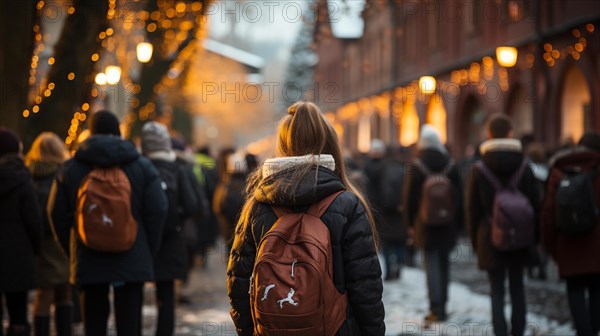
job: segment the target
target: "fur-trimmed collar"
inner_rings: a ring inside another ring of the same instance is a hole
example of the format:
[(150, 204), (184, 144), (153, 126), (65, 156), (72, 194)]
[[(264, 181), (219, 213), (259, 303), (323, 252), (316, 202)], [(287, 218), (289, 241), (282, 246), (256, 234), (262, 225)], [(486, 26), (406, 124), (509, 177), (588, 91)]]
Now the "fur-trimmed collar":
[(271, 175), (279, 172), (285, 169), (293, 167), (299, 165), (309, 163), (314, 163), (333, 171), (335, 170), (335, 161), (332, 155), (327, 154), (321, 155), (316, 155), (308, 154), (310, 155), (300, 156), (282, 157), (267, 159), (263, 165), (262, 169), (263, 179)]
[(158, 160), (163, 161), (172, 162), (176, 161), (177, 157), (176, 153), (173, 151), (156, 151), (158, 152), (153, 152), (147, 155), (148, 158), (154, 160)]
[(487, 152), (496, 152), (500, 151), (511, 152), (522, 152), (522, 146), (520, 141), (515, 139), (505, 138), (495, 139), (488, 140), (484, 142), (480, 145), (480, 151), (483, 156)]

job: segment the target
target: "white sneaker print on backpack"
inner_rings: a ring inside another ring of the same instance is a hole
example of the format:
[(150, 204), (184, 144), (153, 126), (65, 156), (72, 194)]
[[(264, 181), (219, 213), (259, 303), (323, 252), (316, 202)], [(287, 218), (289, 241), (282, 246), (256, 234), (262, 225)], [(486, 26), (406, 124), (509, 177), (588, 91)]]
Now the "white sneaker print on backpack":
[(290, 288), (290, 292), (288, 294), (286, 298), (283, 298), (277, 301), (278, 305), (279, 304), (281, 310), (283, 307), (283, 303), (287, 303), (286, 302), (294, 306), (298, 306), (298, 302), (295, 302), (293, 299), (293, 295), (295, 294), (295, 290), (292, 288)]

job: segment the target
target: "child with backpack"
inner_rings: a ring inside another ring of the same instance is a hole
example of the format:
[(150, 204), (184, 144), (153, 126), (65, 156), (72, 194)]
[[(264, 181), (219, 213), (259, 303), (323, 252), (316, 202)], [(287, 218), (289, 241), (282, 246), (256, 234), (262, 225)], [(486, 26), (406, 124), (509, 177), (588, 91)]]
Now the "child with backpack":
[(277, 143), (277, 158), (270, 159), (249, 179), (248, 198), (238, 223), (227, 269), (228, 293), (232, 307), (231, 315), (239, 335), (385, 335), (381, 272), (376, 247), (375, 231), (368, 206), (348, 181), (336, 132), (314, 103), (298, 102), (291, 106), (279, 125)]
[(184, 280), (187, 276), (188, 266), (185, 233), (183, 227), (185, 218), (192, 215), (199, 207), (197, 198), (189, 181), (186, 170), (189, 166), (178, 162), (176, 154), (172, 148), (171, 139), (167, 127), (157, 122), (152, 121), (146, 123), (142, 129), (142, 154), (148, 158), (159, 173), (162, 188), (167, 197), (168, 209), (160, 246), (154, 262), (154, 268), (156, 292), (156, 300), (158, 308), (158, 314), (156, 332), (156, 336), (166, 336), (173, 335), (175, 324), (175, 280)]
[[(521, 143), (513, 138), (513, 123), (506, 115), (498, 114), (490, 117), (486, 127), (488, 140), (480, 145), (482, 160), (476, 163), (470, 174), (466, 192), (466, 225), (475, 252), (478, 258), (478, 265), (480, 269), (487, 271), (491, 289), (492, 320), (495, 335), (524, 335), (526, 323), (526, 304), (523, 280), (523, 273), (532, 250), (539, 240), (539, 199), (537, 181), (522, 152)], [(512, 308), (511, 326), (510, 333), (504, 315), (505, 279), (508, 275)]]
[(121, 138), (118, 118), (112, 113), (107, 111), (98, 111), (88, 119), (91, 137), (80, 145), (73, 159), (68, 160), (58, 174), (49, 199), (48, 209), (51, 214), (51, 228), (70, 258), (70, 282), (79, 287), (84, 326), (86, 336), (104, 336), (108, 334), (108, 320), (111, 309), (109, 297), (112, 288), (117, 335), (141, 335), (143, 294), (144, 282), (154, 281), (154, 259), (160, 246), (168, 205), (159, 175), (149, 160), (139, 154), (134, 144)]
[(557, 154), (553, 159), (541, 217), (545, 246), (558, 265), (560, 275), (566, 282), (568, 301), (577, 335), (597, 335), (600, 330), (600, 257), (600, 202), (600, 178), (598, 177), (600, 165), (600, 134), (590, 131), (581, 138), (578, 148), (565, 150)]
[(431, 125), (423, 125), (417, 147), (416, 159), (408, 170), (404, 191), (404, 207), (405, 221), (414, 232), (415, 245), (422, 249), (427, 278), (427, 284), (429, 295), (430, 311), (424, 320), (428, 322), (444, 321), (447, 317), (446, 306), (448, 298), (447, 294), (449, 281), (449, 263), (448, 256), (455, 244), (458, 227), (462, 221), (462, 193), (460, 173), (458, 169), (451, 159), (436, 130)]

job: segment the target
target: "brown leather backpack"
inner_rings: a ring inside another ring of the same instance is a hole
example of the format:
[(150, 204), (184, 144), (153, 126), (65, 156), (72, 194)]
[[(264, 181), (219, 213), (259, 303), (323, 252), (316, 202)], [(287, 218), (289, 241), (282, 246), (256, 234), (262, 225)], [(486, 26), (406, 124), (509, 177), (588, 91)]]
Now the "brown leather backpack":
[(119, 166), (108, 168), (94, 168), (84, 179), (78, 190), (76, 214), (76, 225), (78, 236), (84, 245), (91, 249), (103, 252), (123, 252), (129, 250), (135, 242), (137, 236), (138, 224), (131, 213), (131, 185), (127, 176)]
[(437, 227), (451, 225), (455, 219), (456, 212), (455, 189), (452, 183), (448, 177), (448, 175), (453, 166), (453, 161), (449, 162), (445, 168), (439, 173), (433, 173), (421, 160), (415, 160), (415, 166), (425, 175), (425, 181), (422, 185), (419, 214), (419, 221), (426, 226)]
[(320, 218), (337, 196), (344, 191), (339, 191), (312, 205), (305, 213), (292, 213), (280, 208), (273, 208), (279, 219), (265, 235), (260, 242), (250, 286), (250, 301), (255, 335), (334, 335), (346, 319), (347, 294), (339, 294), (334, 285), (332, 250), (329, 231)]

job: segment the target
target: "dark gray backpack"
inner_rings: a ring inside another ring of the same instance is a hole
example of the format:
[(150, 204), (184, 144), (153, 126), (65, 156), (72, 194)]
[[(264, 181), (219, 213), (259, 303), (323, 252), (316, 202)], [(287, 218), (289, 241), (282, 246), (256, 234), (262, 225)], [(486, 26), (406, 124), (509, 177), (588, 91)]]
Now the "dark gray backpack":
[(535, 216), (533, 207), (527, 197), (518, 189), (518, 185), (527, 167), (527, 161), (523, 162), (520, 167), (511, 177), (507, 186), (503, 186), (492, 171), (481, 161), (476, 164), (485, 179), (492, 185), (495, 190), (495, 194), (491, 219), (491, 238), (493, 247), (502, 251), (512, 251), (532, 247), (535, 243)]

